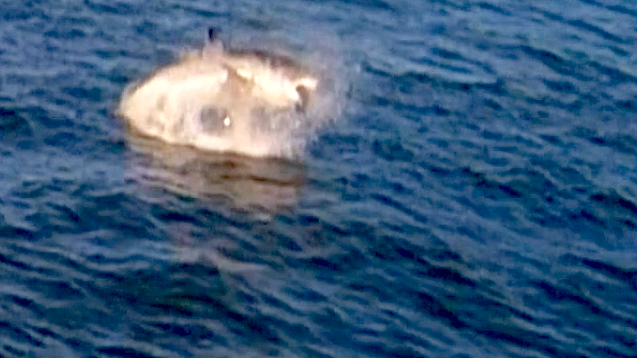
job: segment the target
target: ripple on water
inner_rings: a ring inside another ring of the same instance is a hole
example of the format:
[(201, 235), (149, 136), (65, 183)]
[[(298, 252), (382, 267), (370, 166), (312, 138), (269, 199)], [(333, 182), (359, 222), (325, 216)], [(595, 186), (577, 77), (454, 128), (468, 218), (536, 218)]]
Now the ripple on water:
[[(149, 3), (89, 1), (7, 3), (0, 10), (4, 22), (0, 43), (0, 273), (0, 356), (108, 357), (291, 356), (332, 357), (373, 356), (518, 357), (532, 355), (568, 357), (594, 356), (633, 357), (637, 332), (637, 275), (635, 245), (637, 127), (631, 123), (637, 92), (634, 49), (637, 12), (630, 3), (481, 1), (475, 2), (332, 1), (328, 4), (281, 1), (224, 5), (183, 0)], [(230, 38), (273, 32), (283, 40), (298, 43), (297, 35), (286, 35), (288, 26), (340, 39), (332, 46), (358, 67), (350, 95), (357, 108), (322, 132), (301, 163), (207, 154), (130, 136), (109, 113), (125, 84), (173, 58), (181, 45), (197, 43), (210, 20), (232, 29)]]

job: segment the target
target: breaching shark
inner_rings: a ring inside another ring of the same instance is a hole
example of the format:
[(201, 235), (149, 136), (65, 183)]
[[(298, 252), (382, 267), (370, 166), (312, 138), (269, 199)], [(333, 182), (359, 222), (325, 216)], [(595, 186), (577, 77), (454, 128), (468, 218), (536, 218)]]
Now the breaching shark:
[(291, 130), (295, 125), (289, 121), (299, 120), (311, 106), (319, 84), (319, 78), (308, 69), (291, 58), (257, 50), (229, 49), (221, 40), (218, 29), (210, 28), (203, 48), (185, 54), (176, 62), (157, 69), (146, 78), (127, 87), (119, 103), (117, 114), (124, 119), (136, 130), (142, 134), (158, 138), (169, 143), (195, 146), (202, 149), (233, 152), (258, 156), (271, 155), (275, 146), (279, 146), (285, 132)]

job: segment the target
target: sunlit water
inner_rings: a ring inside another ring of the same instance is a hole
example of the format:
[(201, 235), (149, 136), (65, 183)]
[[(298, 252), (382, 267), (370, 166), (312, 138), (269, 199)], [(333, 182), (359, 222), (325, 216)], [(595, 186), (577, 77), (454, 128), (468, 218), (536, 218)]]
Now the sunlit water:
[[(57, 1), (1, 1), (0, 78), (0, 357), (635, 357), (637, 350), (637, 69), (637, 6), (631, 1), (294, 1), (242, 1)], [(332, 50), (347, 75), (347, 107), (335, 121), (312, 132), (302, 156), (295, 159), (263, 159), (207, 153), (135, 136), (112, 113), (125, 86), (171, 60), (186, 47), (199, 43), (207, 26), (230, 28), (234, 41), (281, 44), (309, 54), (318, 44)]]

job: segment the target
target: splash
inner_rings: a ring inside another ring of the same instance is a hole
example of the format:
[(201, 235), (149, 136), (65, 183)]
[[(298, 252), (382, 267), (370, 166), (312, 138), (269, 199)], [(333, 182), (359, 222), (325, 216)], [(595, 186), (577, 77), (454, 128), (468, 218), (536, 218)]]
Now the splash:
[(307, 143), (314, 139), (318, 129), (338, 117), (344, 107), (346, 79), (337, 51), (315, 46), (311, 52), (285, 50), (282, 46), (272, 45), (267, 49), (251, 49), (219, 50), (217, 42), (214, 47), (206, 46), (201, 50), (187, 50), (177, 62), (158, 69), (145, 79), (132, 84), (125, 90), (119, 105), (118, 112), (134, 131), (174, 144), (192, 146), (200, 149), (219, 152), (232, 152), (251, 156), (296, 158), (301, 156)]

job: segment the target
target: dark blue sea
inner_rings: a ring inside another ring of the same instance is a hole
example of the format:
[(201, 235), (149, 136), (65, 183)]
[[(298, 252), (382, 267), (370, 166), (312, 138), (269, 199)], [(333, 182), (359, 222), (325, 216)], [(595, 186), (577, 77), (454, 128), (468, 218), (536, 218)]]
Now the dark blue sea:
[[(267, 1), (116, 0), (0, 1), (0, 357), (447, 357), (452, 358), (495, 357), (637, 357), (637, 3), (630, 0), (469, 0)], [(304, 152), (294, 158), (250, 158), (169, 145), (133, 135), (114, 112), (125, 86), (175, 59), (184, 47), (202, 43), (208, 26), (220, 26), (230, 38), (266, 39), (311, 52), (317, 42), (328, 43), (342, 70), (344, 108), (334, 120), (309, 134)]]

